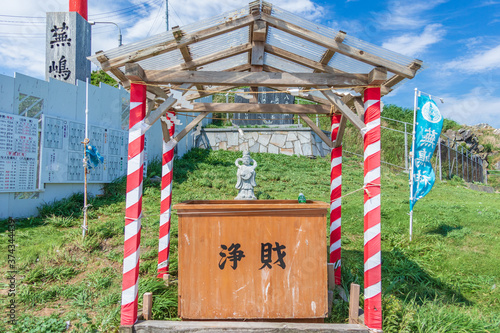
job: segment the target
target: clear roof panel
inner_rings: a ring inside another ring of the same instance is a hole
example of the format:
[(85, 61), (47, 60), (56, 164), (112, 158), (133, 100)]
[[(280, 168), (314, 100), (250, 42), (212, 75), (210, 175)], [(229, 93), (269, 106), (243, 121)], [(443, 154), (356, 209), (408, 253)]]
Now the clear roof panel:
[(335, 53), (330, 61), (328, 65), (332, 67), (348, 73), (369, 73), (374, 67), (374, 66), (364, 63), (339, 53)]
[(312, 73), (313, 69), (306, 67), (279, 57), (273, 55), (265, 52), (264, 57), (264, 64), (278, 69), (286, 72), (295, 73)]
[(198, 68), (198, 70), (203, 71), (222, 71), (238, 66), (249, 63), (248, 62), (248, 53), (244, 53), (229, 58), (211, 63)]
[(272, 27), (268, 28), (267, 44), (278, 47), (285, 50), (306, 58), (319, 62), (327, 49), (322, 47), (318, 45), (294, 36), (290, 34), (277, 29)]
[[(172, 31), (166, 31), (140, 41), (114, 48), (103, 53), (110, 59), (117, 57), (121, 55), (140, 50), (161, 43), (163, 43), (174, 40)], [(240, 18), (249, 14), (249, 7), (253, 2), (251, 4), (239, 9), (226, 12), (216, 16), (181, 27), (181, 30), (186, 34), (192, 33), (220, 24)], [(97, 64), (101, 64), (97, 61), (96, 56), (91, 56), (90, 60)], [(182, 38), (180, 42), (183, 42)]]
[(189, 47), (191, 56), (193, 59), (197, 59), (201, 57), (207, 56), (216, 52), (220, 51), (244, 44), (249, 42), (249, 27), (245, 27), (240, 29), (229, 32), (225, 34), (221, 35), (196, 43), (190, 45)]
[[(275, 17), (288, 22), (320, 34), (327, 37), (333, 38), (337, 35), (337, 31), (333, 29), (307, 20), (295, 14), (293, 14), (287, 11), (268, 3), (265, 4), (272, 6), (272, 11), (271, 15)], [(294, 38), (301, 39), (296, 37)]]
[(177, 49), (172, 51), (165, 53), (146, 59), (139, 61), (138, 63), (143, 69), (148, 70), (154, 70), (167, 69), (177, 65), (184, 62), (181, 52)]

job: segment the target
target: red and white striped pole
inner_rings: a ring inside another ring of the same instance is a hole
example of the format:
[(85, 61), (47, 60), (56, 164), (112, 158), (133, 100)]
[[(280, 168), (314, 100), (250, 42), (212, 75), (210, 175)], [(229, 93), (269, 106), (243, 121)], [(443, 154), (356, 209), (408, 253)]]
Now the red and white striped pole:
[(380, 206), (381, 202), (380, 189), (381, 180), (380, 169), (381, 148), (380, 137), (380, 87), (374, 87), (372, 88), (366, 88), (364, 92), (364, 103), (365, 113), (364, 118), (366, 127), (363, 129), (364, 145), (364, 184), (365, 188), (364, 195), (364, 291), (365, 323), (367, 327), (373, 330), (382, 330), (381, 280), (381, 213)]
[[(335, 274), (335, 285), (341, 285), (341, 210), (342, 160), (342, 146), (332, 148), (331, 155), (331, 178), (330, 201), (330, 263), (334, 263)], [(331, 140), (334, 141), (336, 140), (340, 123), (341, 115), (334, 114), (331, 118)]]
[(175, 125), (172, 117), (176, 114), (172, 112), (167, 112), (167, 120), (171, 123), (168, 129), (170, 137), (170, 141), (168, 143), (163, 140), (162, 170), (161, 199), (161, 208), (159, 236), (158, 269), (158, 278), (163, 278), (165, 274), (169, 274), (169, 254), (170, 236), (171, 214), (171, 199), (173, 175), (173, 166), (175, 142), (174, 141)]
[(145, 125), (146, 103), (146, 86), (139, 84), (131, 84), (130, 95), (130, 108), (129, 131), (127, 181), (126, 192), (125, 231), (124, 251), (121, 314), (121, 325), (132, 325), (137, 321), (138, 298), (138, 283), (140, 248), (141, 222), (142, 206), (143, 167), (144, 161), (144, 136), (147, 126)]

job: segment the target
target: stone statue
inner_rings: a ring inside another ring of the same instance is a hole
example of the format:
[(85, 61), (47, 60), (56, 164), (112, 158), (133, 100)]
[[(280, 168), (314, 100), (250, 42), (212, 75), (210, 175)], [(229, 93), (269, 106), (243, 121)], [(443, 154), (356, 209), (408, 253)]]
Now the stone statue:
[[(248, 151), (245, 151), (242, 158), (238, 158), (235, 162), (235, 164), (238, 168), (237, 175), (237, 183), (235, 187), (239, 190), (238, 196), (234, 200), (256, 200), (253, 189), (256, 185), (255, 178), (255, 169), (257, 166), (257, 162), (250, 157)], [(238, 164), (240, 160), (244, 164)], [(253, 166), (251, 164), (253, 160)]]

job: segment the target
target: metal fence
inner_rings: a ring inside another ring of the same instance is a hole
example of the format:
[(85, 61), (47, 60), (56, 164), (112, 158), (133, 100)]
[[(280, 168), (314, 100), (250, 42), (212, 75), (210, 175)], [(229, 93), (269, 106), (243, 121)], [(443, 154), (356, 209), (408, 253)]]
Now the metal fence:
[[(487, 183), (486, 171), (483, 165), (483, 161), (479, 156), (474, 154), (464, 146), (457, 146), (453, 147), (452, 141), (444, 135), (441, 135), (441, 140), (431, 161), (433, 165), (436, 175), (440, 180), (453, 178), (455, 176), (462, 178), (468, 182), (478, 182)], [(413, 124), (385, 117), (380, 117), (384, 120), (381, 127), (382, 163), (408, 172), (411, 165), (411, 158), (410, 154), (412, 141), (412, 134)], [(346, 153), (362, 156), (363, 150), (361, 136), (354, 138), (348, 138), (344, 137), (343, 146)]]

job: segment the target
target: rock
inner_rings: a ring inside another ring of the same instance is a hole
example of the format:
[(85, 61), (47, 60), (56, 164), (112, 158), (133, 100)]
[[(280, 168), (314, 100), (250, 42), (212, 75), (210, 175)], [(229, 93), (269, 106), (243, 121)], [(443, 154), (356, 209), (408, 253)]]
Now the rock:
[(260, 151), (260, 144), (258, 143), (254, 143), (256, 144), (251, 145), (249, 149), (250, 152), (254, 152), (256, 153)]
[(268, 147), (268, 152), (271, 153), (275, 154), (279, 154), (279, 148), (276, 146), (272, 144), (271, 143)]
[(479, 145), (478, 144), (477, 149), (479, 152), (483, 152), (484, 150), (484, 146), (483, 145)]
[(495, 129), (493, 132), (493, 134), (498, 135), (500, 135), (500, 129)]
[(287, 141), (293, 141), (298, 140), (298, 139), (295, 133), (289, 133), (288, 136)]
[(228, 136), (228, 145), (229, 147), (238, 146), (239, 142), (239, 133), (237, 132), (230, 132), (232, 133), (228, 133), (227, 138)]
[(497, 163), (495, 167), (496, 170), (500, 170), (500, 161), (498, 162)]
[(471, 131), (467, 129), (466, 131), (462, 133), (463, 142), (464, 141), (468, 141), (473, 135)]
[(260, 153), (267, 153), (267, 146), (263, 145), (260, 145), (259, 150)]
[(300, 141), (296, 140), (298, 141), (294, 141), (294, 153), (298, 155), (302, 155), (302, 151)]
[(271, 136), (272, 135), (264, 134), (260, 134), (257, 141), (262, 145), (267, 146), (269, 143)]
[(288, 148), (293, 148), (293, 143), (291, 141), (287, 141), (285, 144), (285, 148), (290, 149)]
[(161, 183), (161, 177), (158, 176), (154, 176), (150, 178), (151, 183)]
[(277, 146), (278, 147), (283, 147), (285, 143), (286, 139), (286, 135), (278, 134), (273, 134), (270, 140), (270, 143)]
[(293, 149), (281, 148), (280, 149), (280, 153), (282, 154), (289, 155), (289, 156), (293, 155)]

